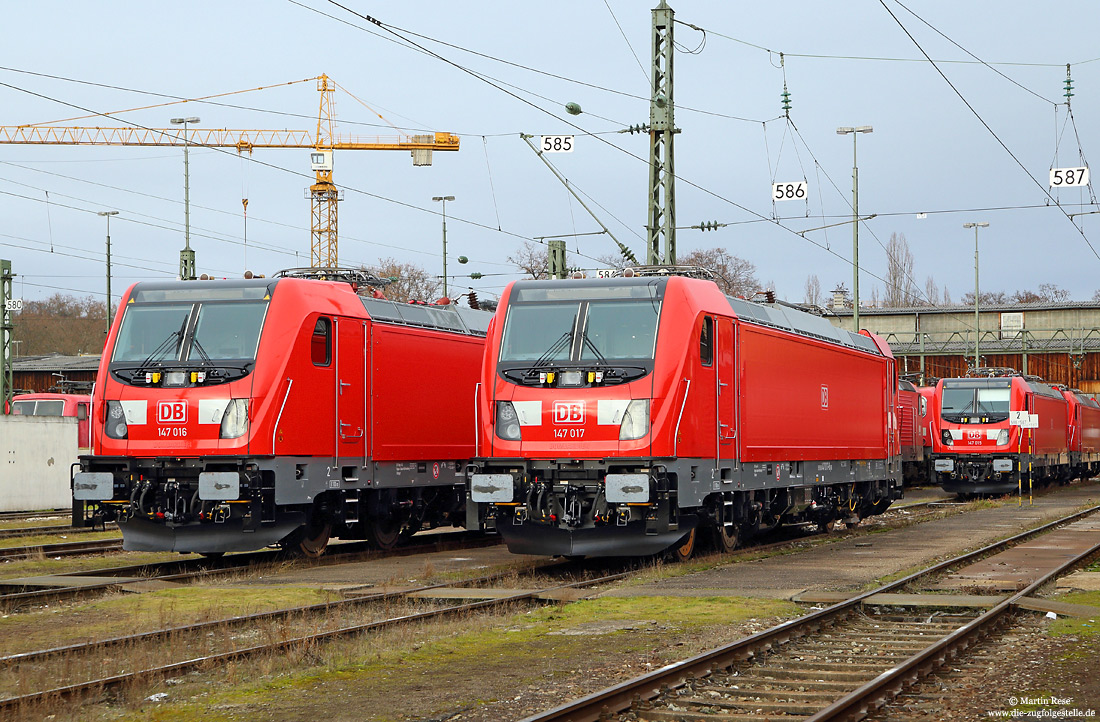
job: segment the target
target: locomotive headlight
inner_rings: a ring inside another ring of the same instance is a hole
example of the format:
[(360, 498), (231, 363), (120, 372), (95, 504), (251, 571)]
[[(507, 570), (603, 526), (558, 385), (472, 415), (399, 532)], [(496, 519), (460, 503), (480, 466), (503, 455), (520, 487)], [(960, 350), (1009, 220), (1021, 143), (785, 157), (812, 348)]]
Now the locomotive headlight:
[(945, 429), (941, 431), (941, 440), (944, 445), (949, 446), (953, 446), (953, 438), (950, 431)]
[(619, 440), (634, 440), (642, 438), (649, 432), (649, 399), (643, 400), (632, 400), (625, 411), (620, 427)]
[(558, 387), (578, 387), (584, 385), (584, 374), (580, 371), (562, 371), (559, 376)]
[(124, 439), (128, 438), (128, 428), (126, 423), (125, 412), (120, 402), (116, 401), (107, 401), (106, 421), (104, 429), (107, 436), (114, 439)]
[(220, 427), (220, 438), (227, 439), (240, 438), (248, 429), (248, 403), (247, 399), (236, 398), (230, 400), (223, 414)]
[(496, 409), (496, 421), (495, 428), (497, 436), (503, 439), (516, 441), (521, 439), (521, 433), (518, 415), (512, 403), (508, 401), (498, 401)]
[(996, 444), (999, 445), (1003, 445), (1008, 444), (1009, 440), (1009, 429), (1001, 429), (997, 435)]

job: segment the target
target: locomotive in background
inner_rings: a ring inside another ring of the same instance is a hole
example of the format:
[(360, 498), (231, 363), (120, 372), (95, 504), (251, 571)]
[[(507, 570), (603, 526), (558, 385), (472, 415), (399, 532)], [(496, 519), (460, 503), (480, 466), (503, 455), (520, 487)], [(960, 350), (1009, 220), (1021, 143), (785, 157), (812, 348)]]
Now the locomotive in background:
[(839, 520), (854, 526), (862, 517), (883, 512), (901, 493), (901, 457), (897, 414), (898, 376), (891, 350), (877, 335), (839, 330), (825, 319), (775, 304), (759, 304), (723, 295), (714, 282), (680, 275), (589, 280), (514, 282), (505, 290), (490, 330), (477, 398), (478, 451), (469, 472), (471, 501), (486, 505), (489, 519), (514, 552), (584, 556), (645, 555), (671, 548), (677, 557), (687, 557), (703, 537), (721, 549), (734, 549), (743, 536), (784, 523), (809, 522), (826, 527)]
[(945, 490), (965, 495), (1016, 493), (1037, 486), (1067, 482), (1074, 478), (1095, 476), (1100, 470), (1100, 406), (1095, 399), (1063, 386), (1046, 384), (1036, 377), (1023, 375), (1011, 369), (983, 369), (978, 377), (940, 379), (935, 386), (931, 457), (933, 480)]
[(472, 393), (480, 365), (490, 313), (448, 305), (412, 305), (357, 295), (355, 283), (285, 276), (270, 279), (137, 283), (127, 290), (105, 346), (93, 399), (92, 449), (73, 478), (73, 495), (88, 517), (119, 522), (126, 549), (216, 553), (254, 549), (277, 543), (314, 555), (322, 554), (331, 536), (370, 540), (383, 549), (424, 527), (467, 524), (463, 466), (474, 451)]

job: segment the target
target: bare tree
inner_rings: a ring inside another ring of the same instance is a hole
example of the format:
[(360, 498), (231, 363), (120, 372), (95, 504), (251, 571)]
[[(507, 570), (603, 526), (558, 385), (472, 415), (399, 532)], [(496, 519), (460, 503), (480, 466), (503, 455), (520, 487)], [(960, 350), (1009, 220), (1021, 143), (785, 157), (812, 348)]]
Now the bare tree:
[(394, 282), (385, 287), (384, 292), (388, 299), (400, 302), (412, 300), (433, 302), (442, 289), (441, 279), (429, 273), (424, 268), (412, 263), (398, 261), (391, 257), (379, 259), (377, 264), (363, 268), (369, 273), (385, 278), (396, 278)]
[(812, 274), (807, 277), (805, 284), (805, 290), (804, 299), (805, 303), (815, 306), (821, 305), (822, 298), (821, 295), (821, 286), (818, 278), (816, 274)]
[(872, 288), (870, 303), (871, 308), (878, 307), (882, 304), (880, 303), (879, 290), (877, 285)]
[(904, 234), (892, 233), (886, 247), (888, 265), (887, 269), (885, 293), (883, 301), (883, 305), (887, 307), (896, 307), (913, 305), (918, 297), (917, 288), (912, 276), (913, 272), (914, 260), (907, 243)]
[(1058, 303), (1068, 301), (1070, 296), (1069, 291), (1061, 288), (1055, 284), (1051, 283), (1044, 283), (1039, 285), (1039, 294), (1049, 301)]
[(934, 281), (933, 277), (929, 276), (926, 281), (925, 288), (925, 300), (929, 305), (936, 306), (940, 305), (940, 296), (938, 287)]
[(709, 249), (698, 249), (680, 257), (677, 264), (698, 266), (707, 268), (719, 274), (718, 285), (727, 294), (746, 298), (750, 297), (760, 289), (760, 283), (756, 277), (756, 268), (754, 264), (731, 254), (725, 249), (716, 247)]
[(522, 247), (505, 259), (513, 264), (533, 279), (538, 280), (549, 278), (549, 260), (547, 247), (526, 240)]
[(949, 289), (945, 286), (943, 290), (943, 305), (948, 306), (953, 305), (952, 298)]
[(53, 353), (69, 355), (102, 353), (106, 335), (106, 313), (104, 300), (90, 295), (80, 298), (66, 294), (56, 293), (45, 300), (25, 302), (22, 311), (13, 317), (12, 341), (20, 342), (17, 347), (20, 356), (43, 355)]

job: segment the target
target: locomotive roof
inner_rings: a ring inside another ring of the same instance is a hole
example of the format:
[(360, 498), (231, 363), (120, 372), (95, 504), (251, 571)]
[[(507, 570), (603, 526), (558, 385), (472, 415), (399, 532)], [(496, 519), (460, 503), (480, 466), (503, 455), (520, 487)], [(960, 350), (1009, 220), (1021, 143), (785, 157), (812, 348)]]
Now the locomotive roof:
[[(260, 278), (205, 281), (150, 281), (137, 283), (131, 295), (136, 302), (180, 301), (260, 300), (272, 291), (278, 283), (326, 283), (330, 282), (284, 278)], [(400, 303), (389, 300), (358, 296), (361, 302), (372, 319), (384, 322), (438, 329), (478, 336), (485, 336), (492, 313), (451, 305), (444, 306)], [(353, 293), (348, 285), (343, 290)]]
[[(546, 281), (526, 280), (514, 282), (512, 300), (525, 301), (550, 300), (562, 300), (570, 298), (643, 298), (662, 299), (668, 283), (709, 284), (718, 290), (713, 281), (672, 276), (652, 277), (654, 276), (629, 278), (577, 279)], [(763, 304), (724, 295), (735, 315), (745, 322), (768, 326), (846, 346), (881, 356), (882, 352), (871, 338), (836, 327), (824, 318), (778, 304)]]

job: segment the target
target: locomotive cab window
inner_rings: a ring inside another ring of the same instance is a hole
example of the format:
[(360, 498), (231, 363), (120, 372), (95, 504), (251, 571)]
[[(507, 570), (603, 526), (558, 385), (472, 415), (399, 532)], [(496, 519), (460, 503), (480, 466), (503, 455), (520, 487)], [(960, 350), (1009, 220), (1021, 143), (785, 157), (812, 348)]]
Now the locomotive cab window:
[(712, 317), (704, 317), (700, 332), (700, 358), (703, 366), (712, 366), (714, 355), (714, 326)]
[(319, 366), (328, 366), (331, 362), (331, 319), (324, 317), (318, 319), (312, 334), (310, 347), (311, 353), (311, 358), (314, 365)]
[(1002, 421), (1008, 418), (1010, 409), (1011, 387), (1011, 379), (951, 379), (944, 381), (941, 403), (941, 416), (944, 420), (955, 423), (965, 423), (964, 419), (973, 420), (969, 423), (977, 423), (982, 417), (991, 422)]

